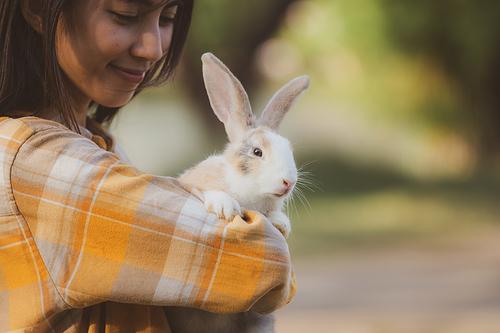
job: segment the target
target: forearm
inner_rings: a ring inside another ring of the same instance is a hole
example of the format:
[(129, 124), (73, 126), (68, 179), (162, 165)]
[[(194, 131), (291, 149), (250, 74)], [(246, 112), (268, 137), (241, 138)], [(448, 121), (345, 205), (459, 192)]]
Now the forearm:
[[(176, 305), (202, 308), (215, 312), (241, 312), (253, 306), (256, 311), (266, 313), (282, 306), (294, 291), (288, 252), (285, 240), (269, 222), (258, 215), (249, 216), (248, 222), (238, 219), (230, 223), (205, 212), (199, 191), (170, 178), (145, 175), (134, 168), (121, 163), (110, 154), (82, 141), (72, 143), (79, 146), (77, 150), (62, 146), (57, 154), (43, 147), (45, 138), (35, 138), (20, 150), (18, 160), (12, 171), (14, 193), (19, 209), (27, 221), (43, 260), (61, 296), (71, 307), (81, 307), (108, 300), (141, 304)], [(42, 159), (46, 168), (38, 167), (34, 172), (30, 161)], [(30, 158), (22, 158), (24, 154), (30, 154)]]

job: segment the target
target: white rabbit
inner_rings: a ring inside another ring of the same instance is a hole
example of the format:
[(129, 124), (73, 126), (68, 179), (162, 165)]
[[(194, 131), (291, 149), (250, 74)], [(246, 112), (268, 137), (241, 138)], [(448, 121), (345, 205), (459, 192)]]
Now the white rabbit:
[[(265, 215), (278, 230), (287, 238), (291, 230), (289, 218), (282, 211), (284, 203), (292, 191), (297, 181), (297, 171), (290, 142), (276, 133), (286, 113), (309, 86), (310, 81), (308, 76), (302, 76), (294, 79), (279, 90), (273, 97), (258, 120), (253, 115), (247, 94), (239, 81), (220, 60), (210, 53), (202, 55), (204, 81), (213, 110), (225, 127), (229, 142), (222, 154), (212, 156), (182, 174), (179, 179), (200, 189), (204, 195), (206, 210), (231, 221), (236, 215), (242, 215), (242, 208), (257, 211)], [(274, 332), (274, 320), (272, 315), (263, 316), (252, 311), (234, 314), (215, 314), (195, 309), (175, 307), (166, 311), (173, 332), (221, 333), (246, 332), (251, 333)]]
[(229, 143), (222, 154), (212, 156), (190, 169), (180, 176), (180, 180), (195, 186), (203, 192), (207, 210), (216, 214), (221, 218), (232, 220), (237, 214), (241, 215), (241, 207), (263, 213), (287, 238), (291, 230), (289, 219), (282, 211), (285, 199), (291, 194), (297, 180), (297, 169), (294, 161), (292, 147), (289, 141), (276, 133), (285, 115), (311, 83), (308, 76), (301, 76), (289, 82), (274, 95), (258, 120), (253, 115), (247, 94), (239, 81), (220, 60), (210, 53), (202, 55), (204, 81), (212, 108), (219, 119), (224, 124), (228, 137)]

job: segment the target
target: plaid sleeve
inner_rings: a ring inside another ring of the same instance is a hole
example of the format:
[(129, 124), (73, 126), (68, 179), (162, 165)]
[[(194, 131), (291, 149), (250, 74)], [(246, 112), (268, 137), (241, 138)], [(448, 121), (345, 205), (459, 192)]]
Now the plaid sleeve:
[(248, 212), (244, 219), (238, 218), (231, 222), (216, 219), (215, 215), (206, 213), (200, 192), (172, 178), (151, 176), (120, 162), (116, 156), (99, 148), (89, 140), (65, 129), (37, 122), (25, 122), (34, 132), (20, 146), (12, 166), (11, 179), (14, 199), (27, 230), (33, 236), (36, 270), (51, 278), (47, 293), (57, 300), (46, 302), (44, 312), (71, 307), (85, 307), (105, 301), (157, 305), (176, 305), (194, 307), (220, 313), (241, 312), (251, 308), (262, 313), (268, 313), (286, 304), (295, 293), (295, 281), (290, 264), (287, 244), (279, 232), (260, 214)]

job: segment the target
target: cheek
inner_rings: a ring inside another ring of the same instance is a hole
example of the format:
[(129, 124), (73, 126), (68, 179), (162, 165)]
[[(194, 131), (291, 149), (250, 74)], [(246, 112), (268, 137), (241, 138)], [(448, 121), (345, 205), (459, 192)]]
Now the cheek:
[(250, 165), (248, 160), (244, 158), (240, 158), (242, 159), (237, 160), (232, 163), (235, 168), (242, 174), (244, 175), (248, 175), (250, 172)]
[(93, 51), (95, 55), (95, 59), (99, 59), (103, 61), (102, 65), (106, 64), (115, 57), (126, 49), (130, 43), (129, 41), (130, 37), (124, 30), (120, 30), (106, 22), (101, 22), (100, 24), (96, 24), (92, 30), (91, 34), (91, 44), (93, 47)]
[(167, 53), (170, 47), (172, 41), (173, 35), (173, 25), (169, 25), (169, 26), (162, 29), (161, 34), (161, 38), (162, 48), (163, 54)]
[(59, 64), (64, 73), (74, 82), (78, 82), (84, 80), (86, 75), (85, 73), (86, 63), (89, 60), (88, 53), (82, 54), (81, 46), (82, 42), (78, 39), (74, 38), (61, 28), (58, 27), (56, 49), (56, 53)]
[(264, 162), (260, 160), (249, 158), (251, 159), (246, 159), (242, 158), (237, 165), (239, 171), (243, 174), (250, 177), (257, 178), (257, 177), (261, 172), (264, 167)]
[[(61, 66), (69, 77), (77, 76), (87, 76), (92, 73), (96, 73), (105, 63), (105, 59), (119, 48), (119, 38), (107, 38), (116, 34), (109, 30), (104, 24), (100, 23), (94, 24), (91, 19), (87, 24), (78, 26), (76, 30), (66, 30), (62, 24), (58, 30), (58, 36), (57, 55)], [(79, 77), (78, 82), (83, 78)]]

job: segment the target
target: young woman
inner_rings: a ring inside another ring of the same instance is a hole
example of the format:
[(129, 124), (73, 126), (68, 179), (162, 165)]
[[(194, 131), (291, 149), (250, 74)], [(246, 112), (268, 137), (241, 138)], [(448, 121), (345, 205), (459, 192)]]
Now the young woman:
[(99, 332), (142, 331), (170, 332), (164, 313), (164, 306), (186, 306), (221, 313), (233, 313), (252, 309), (261, 313), (269, 313), (285, 305), (295, 293), (295, 284), (286, 243), (280, 233), (260, 214), (248, 212), (243, 220), (223, 221), (205, 211), (201, 192), (172, 178), (147, 175), (127, 164), (101, 123), (111, 120), (118, 110), (145, 87), (161, 84), (172, 75), (178, 63), (190, 22), (193, 0), (0, 0), (0, 44), (2, 49), (0, 84), (0, 296), (0, 332), (16, 331), (37, 332)]

